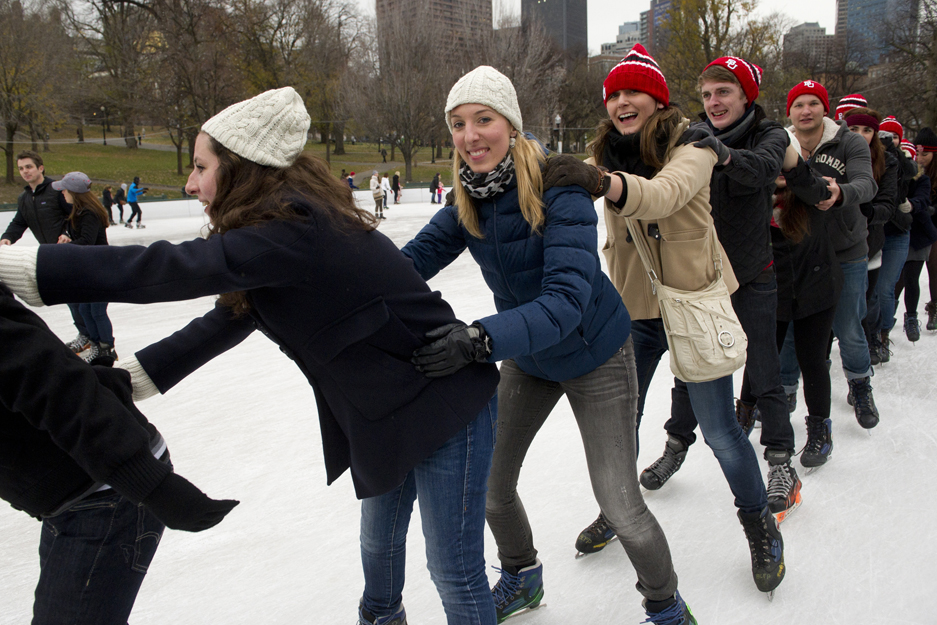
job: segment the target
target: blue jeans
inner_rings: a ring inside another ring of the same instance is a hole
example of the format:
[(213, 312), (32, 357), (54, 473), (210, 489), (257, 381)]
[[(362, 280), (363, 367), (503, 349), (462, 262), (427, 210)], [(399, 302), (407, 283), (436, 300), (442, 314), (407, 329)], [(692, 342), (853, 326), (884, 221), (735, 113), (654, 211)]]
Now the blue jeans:
[[(717, 380), (700, 383), (686, 383), (676, 378), (672, 394), (671, 416), (678, 410), (690, 409), (696, 416), (705, 442), (713, 450), (734, 496), (736, 507), (745, 512), (763, 511), (767, 504), (767, 494), (753, 447), (736, 420), (733, 393), (732, 376), (726, 376)], [(651, 380), (662, 355), (669, 348), (661, 319), (653, 319), (632, 321), (632, 336), (634, 340), (638, 382), (640, 391), (639, 404), (642, 410)]]
[[(732, 296), (733, 307), (748, 338), (748, 349), (740, 398), (743, 403), (757, 405), (762, 419), (761, 442), (767, 449), (794, 451), (794, 435), (780, 378), (780, 364), (778, 355), (776, 319), (777, 303), (777, 281), (772, 271), (769, 279), (763, 282), (751, 282), (741, 286)], [(673, 412), (671, 417), (664, 426), (668, 433), (689, 444), (695, 442), (696, 415), (691, 411)], [(681, 402), (677, 407), (686, 406), (687, 402)]]
[(871, 331), (882, 330), (889, 331), (894, 328), (896, 322), (895, 313), (896, 307), (895, 288), (908, 255), (910, 238), (910, 233), (886, 236), (882, 253), (882, 263), (876, 288), (880, 310), (877, 324), (872, 324)]
[[(841, 295), (837, 305), (833, 322), (833, 333), (838, 339), (843, 369), (847, 380), (865, 378), (873, 375), (868, 345), (862, 322), (867, 312), (868, 261), (864, 257), (858, 260), (840, 263), (844, 279)], [(800, 372), (794, 349), (792, 327), (789, 327), (788, 334), (781, 352), (781, 377), (786, 393), (796, 392)]]
[(485, 569), (484, 546), (485, 502), (497, 417), (496, 396), (488, 404), (470, 424), (412, 470), (400, 486), (386, 494), (362, 500), (360, 543), (365, 585), (362, 601), (363, 607), (376, 617), (394, 614), (401, 604), (405, 578), (406, 538), (414, 502), (419, 497), (428, 569), (440, 595), (450, 625), (492, 625), (496, 623), (495, 609)]
[(659, 601), (672, 597), (678, 585), (667, 540), (659, 524), (644, 502), (637, 479), (635, 436), (635, 405), (637, 397), (637, 381), (634, 368), (633, 343), (630, 339), (608, 361), (587, 374), (561, 382), (546, 380), (526, 373), (512, 360), (502, 361), (499, 389), (499, 409), (498, 440), (492, 464), (487, 505), (487, 520), (498, 547), (498, 556), (504, 566), (526, 566), (535, 562), (537, 554), (529, 521), (517, 490), (520, 469), (531, 443), (561, 397), (565, 394), (579, 426), (594, 495), (610, 527), (616, 532), (638, 576), (637, 590), (647, 599)]
[(78, 305), (79, 312), (89, 333), (88, 335), (92, 341), (105, 343), (114, 346), (113, 326), (107, 314), (107, 303), (101, 302), (99, 303), (83, 303)]
[(62, 513), (43, 520), (39, 550), (40, 560), (40, 577), (35, 593), (33, 625), (66, 624), (74, 625), (122, 624), (127, 622), (139, 589), (162, 536), (164, 525), (143, 506), (133, 504), (110, 489), (88, 497)]

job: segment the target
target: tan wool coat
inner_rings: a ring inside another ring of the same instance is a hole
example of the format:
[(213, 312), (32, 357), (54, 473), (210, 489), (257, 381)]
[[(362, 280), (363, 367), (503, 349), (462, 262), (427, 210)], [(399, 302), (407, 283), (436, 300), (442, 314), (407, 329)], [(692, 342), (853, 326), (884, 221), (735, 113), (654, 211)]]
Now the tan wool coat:
[[(624, 217), (636, 219), (650, 250), (653, 268), (661, 282), (668, 287), (691, 291), (703, 289), (715, 280), (717, 275), (712, 255), (714, 223), (710, 214), (709, 189), (711, 174), (717, 159), (713, 150), (688, 144), (671, 149), (662, 169), (651, 179), (625, 173), (628, 194), (624, 207), (619, 211), (609, 201), (605, 200), (605, 218), (607, 229), (607, 241), (603, 251), (608, 263), (610, 278), (620, 293), (632, 319), (651, 319), (661, 317), (658, 301), (634, 244), (628, 241), (628, 229)], [(739, 286), (725, 252), (719, 243), (723, 266), (723, 277), (730, 292), (734, 292)], [(648, 235), (648, 227), (655, 223), (660, 233), (660, 240)], [(679, 137), (687, 125), (686, 120), (673, 135)]]

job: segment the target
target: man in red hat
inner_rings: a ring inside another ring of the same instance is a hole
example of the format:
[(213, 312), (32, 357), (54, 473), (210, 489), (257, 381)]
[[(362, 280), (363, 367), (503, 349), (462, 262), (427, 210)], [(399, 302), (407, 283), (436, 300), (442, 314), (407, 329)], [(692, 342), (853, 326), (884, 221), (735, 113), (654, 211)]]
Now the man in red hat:
[[(787, 513), (799, 504), (801, 483), (789, 461), (796, 448), (781, 378), (776, 338), (777, 282), (774, 270), (769, 226), (772, 212), (771, 198), (790, 137), (780, 124), (766, 119), (764, 111), (756, 102), (762, 77), (762, 68), (739, 57), (720, 57), (705, 67), (698, 80), (698, 88), (705, 112), (701, 117), (712, 132), (728, 149), (731, 156), (727, 164), (715, 167), (711, 176), (710, 201), (716, 230), (741, 286), (732, 296), (733, 306), (748, 337), (749, 347), (742, 390), (736, 404), (736, 414), (742, 428), (749, 432), (754, 425), (756, 405), (763, 425), (761, 439), (769, 465), (769, 506), (774, 514)], [(642, 473), (641, 482), (649, 489), (659, 489), (681, 464), (686, 450), (695, 440), (696, 418), (688, 402), (674, 401), (671, 418), (664, 424), (669, 438), (663, 457)]]
[[(868, 344), (862, 322), (867, 313), (866, 295), (868, 280), (867, 220), (860, 210), (860, 204), (871, 201), (877, 191), (877, 185), (873, 177), (869, 145), (859, 134), (849, 132), (845, 122), (836, 122), (826, 116), (830, 111), (827, 90), (818, 81), (806, 80), (792, 88), (787, 97), (787, 112), (802, 155), (812, 169), (827, 178), (832, 194), (831, 198), (817, 205), (820, 210), (835, 210), (836, 216), (831, 221), (830, 235), (844, 279), (833, 322), (833, 333), (838, 339), (843, 368), (853, 399), (855, 414), (862, 428), (872, 428), (878, 423), (879, 415), (873, 399), (870, 381), (872, 371)], [(800, 462), (805, 466), (819, 466), (825, 463), (832, 449), (831, 420), (807, 416), (808, 441)], [(793, 351), (793, 344), (790, 333), (781, 354), (782, 380), (789, 395), (796, 393), (799, 371)]]

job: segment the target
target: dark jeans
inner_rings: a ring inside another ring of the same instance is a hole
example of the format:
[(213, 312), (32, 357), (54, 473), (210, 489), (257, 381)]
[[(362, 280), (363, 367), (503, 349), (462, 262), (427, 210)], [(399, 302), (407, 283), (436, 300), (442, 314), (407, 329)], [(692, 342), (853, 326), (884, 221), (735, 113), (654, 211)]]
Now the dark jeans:
[(137, 218), (137, 223), (139, 224), (142, 218), (142, 211), (139, 206), (138, 202), (128, 202), (131, 207), (131, 211), (130, 215), (127, 220), (128, 224), (132, 222), (135, 214)]
[[(804, 379), (804, 396), (809, 415), (825, 418), (830, 417), (831, 395), (831, 387), (829, 367), (827, 363), (827, 345), (832, 327), (835, 311), (835, 307), (791, 322), (783, 321), (777, 322), (777, 333), (776, 337), (778, 349), (782, 348), (788, 335), (793, 336), (793, 347), (798, 364)], [(786, 392), (797, 392), (796, 378), (792, 387), (785, 387)]]
[[(732, 375), (709, 382), (697, 383), (686, 383), (675, 378), (675, 385), (672, 391), (672, 416), (678, 410), (691, 410), (697, 417), (705, 442), (713, 451), (734, 496), (736, 507), (745, 512), (763, 511), (767, 504), (766, 490), (753, 447), (737, 422), (733, 402)], [(661, 318), (646, 320), (633, 320), (632, 325), (639, 390), (639, 410), (643, 410), (644, 403), (651, 380), (662, 355), (668, 348), (666, 336)]]
[[(765, 275), (764, 282), (751, 282), (742, 286), (731, 296), (733, 307), (748, 338), (747, 356), (740, 396), (741, 401), (749, 405), (756, 404), (762, 419), (761, 444), (768, 449), (794, 451), (794, 434), (787, 408), (786, 398), (780, 380), (780, 364), (776, 339), (777, 285), (776, 278), (772, 272)], [(695, 441), (696, 416), (685, 402), (680, 402), (678, 412), (673, 408), (671, 417), (665, 424), (666, 431), (690, 445)]]
[(135, 505), (112, 491), (103, 491), (76, 504), (61, 514), (43, 520), (39, 550), (40, 560), (40, 577), (35, 593), (33, 625), (69, 624), (80, 625), (123, 624), (127, 622), (139, 589), (162, 536), (164, 525), (142, 505)]
[(896, 320), (894, 315), (896, 307), (895, 289), (908, 254), (910, 237), (910, 233), (904, 233), (897, 235), (886, 235), (882, 255), (882, 263), (876, 289), (878, 298), (879, 312), (877, 323), (871, 327), (872, 331), (885, 330), (890, 331), (895, 325)]
[(495, 625), (496, 619), (495, 608), (485, 569), (484, 547), (485, 501), (497, 419), (497, 398), (493, 398), (472, 422), (409, 472), (403, 483), (391, 492), (362, 500), (360, 544), (365, 583), (362, 606), (375, 616), (393, 615), (401, 604), (405, 580), (406, 540), (414, 503), (418, 499), (426, 548), (427, 568), (442, 600), (449, 625)]
[[(106, 343), (114, 346), (113, 326), (107, 314), (107, 308), (108, 304), (104, 302), (95, 303), (69, 304), (69, 307), (77, 306), (78, 312), (83, 321), (87, 336), (93, 341)], [(81, 327), (76, 323), (76, 327), (81, 331)]]

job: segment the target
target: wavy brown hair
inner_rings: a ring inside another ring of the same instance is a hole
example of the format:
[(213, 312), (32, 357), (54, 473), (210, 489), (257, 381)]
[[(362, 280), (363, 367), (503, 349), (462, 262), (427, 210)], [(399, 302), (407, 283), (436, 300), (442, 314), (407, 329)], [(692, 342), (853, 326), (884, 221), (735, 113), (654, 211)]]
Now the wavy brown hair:
[[(216, 195), (210, 206), (209, 237), (223, 234), (230, 230), (256, 225), (275, 220), (301, 220), (306, 218), (293, 207), (297, 200), (303, 200), (317, 207), (316, 217), (325, 219), (337, 230), (345, 232), (374, 230), (377, 222), (371, 213), (357, 207), (350, 187), (332, 176), (329, 167), (319, 158), (303, 153), (287, 168), (276, 168), (262, 165), (236, 155), (207, 134), (211, 151), (219, 158), (216, 179)], [(236, 315), (244, 315), (251, 307), (245, 292), (224, 293), (219, 299), (220, 303), (231, 308)]]
[(76, 227), (78, 216), (86, 211), (93, 213), (101, 222), (106, 229), (110, 224), (110, 220), (106, 209), (92, 192), (88, 191), (83, 193), (70, 193), (72, 197), (72, 210), (68, 217), (69, 222), (73, 228)]
[[(876, 183), (880, 182), (881, 178), (884, 173), (886, 168), (885, 149), (879, 137), (878, 129), (876, 130), (869, 145), (872, 159), (872, 165), (873, 173)], [(853, 115), (863, 114), (871, 116), (875, 118), (879, 123), (883, 120), (881, 114), (874, 110), (863, 107), (849, 110), (845, 117), (847, 118)]]
[[(648, 119), (641, 131), (640, 145), (641, 159), (645, 164), (654, 168), (656, 172), (661, 170), (673, 146), (673, 136), (684, 117), (679, 108), (671, 104), (654, 112)], [(598, 125), (596, 138), (587, 146), (597, 165), (603, 165), (603, 157), (608, 135), (613, 131), (617, 132), (611, 119), (603, 119)]]

